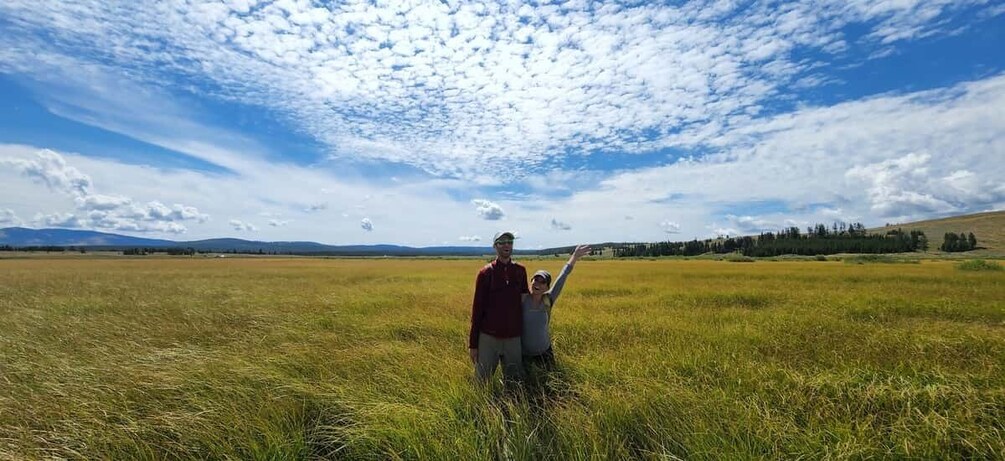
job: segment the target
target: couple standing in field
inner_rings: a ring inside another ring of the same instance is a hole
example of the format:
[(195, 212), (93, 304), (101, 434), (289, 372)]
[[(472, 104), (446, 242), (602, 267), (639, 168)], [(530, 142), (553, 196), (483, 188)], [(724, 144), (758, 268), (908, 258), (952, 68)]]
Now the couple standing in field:
[(497, 258), (479, 271), (476, 281), (468, 345), (470, 357), (474, 365), (477, 378), (483, 382), (490, 380), (501, 359), (504, 377), (510, 380), (520, 380), (526, 375), (524, 366), (539, 366), (550, 369), (555, 363), (549, 329), (551, 310), (577, 260), (590, 252), (590, 247), (585, 245), (577, 246), (552, 286), (552, 275), (543, 269), (535, 272), (528, 287), (526, 268), (511, 260), (515, 235), (510, 232), (500, 232), (492, 239)]

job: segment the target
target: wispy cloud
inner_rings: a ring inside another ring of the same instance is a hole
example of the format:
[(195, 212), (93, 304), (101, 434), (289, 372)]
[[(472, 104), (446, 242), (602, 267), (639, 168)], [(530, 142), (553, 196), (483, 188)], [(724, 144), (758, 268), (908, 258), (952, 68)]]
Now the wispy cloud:
[[(986, 4), (981, 0), (877, 1), (809, 0), (791, 3), (698, 1), (675, 5), (528, 4), (483, 2), (374, 5), (360, 0), (320, 6), (312, 2), (275, 2), (249, 8), (247, 3), (92, 1), (73, 2), (10, 0), (0, 3), (0, 14), (10, 19), (1, 40), (0, 67), (16, 73), (45, 73), (43, 66), (86, 69), (88, 64), (112, 65), (142, 81), (266, 107), (283, 114), (316, 139), (328, 144), (336, 157), (365, 157), (410, 164), (434, 172), (473, 178), (486, 173), (514, 174), (539, 163), (569, 151), (648, 151), (694, 139), (712, 139), (764, 109), (784, 86), (809, 75), (825, 58), (848, 49), (850, 40), (866, 41), (878, 47), (925, 36), (941, 29), (946, 15), (961, 8)], [(847, 37), (849, 24), (865, 29), (865, 37)], [(86, 65), (74, 67), (54, 62), (72, 58)], [(200, 83), (195, 86), (178, 84), (181, 78)]]
[(680, 232), (681, 227), (678, 223), (666, 220), (660, 223), (660, 226), (665, 233), (670, 234), (675, 234)]
[(228, 222), (235, 231), (243, 231), (254, 232), (258, 230), (257, 226), (251, 223), (245, 222), (241, 220), (237, 219), (232, 219)]
[(7, 209), (0, 209), (0, 226), (20, 226), (22, 223), (21, 219), (19, 218), (13, 210)]
[(312, 204), (306, 207), (304, 211), (309, 213), (313, 213), (325, 210), (328, 208), (328, 204), (326, 202), (320, 203)]
[(563, 222), (558, 221), (557, 219), (553, 218), (551, 221), (551, 228), (555, 230), (561, 230), (566, 231), (572, 229), (571, 225)]
[(282, 227), (287, 225), (291, 221), (287, 220), (283, 220), (271, 219), (268, 222), (269, 226), (276, 227)]
[[(541, 214), (563, 213), (592, 235), (629, 240), (630, 234), (649, 241), (665, 238), (659, 224), (667, 219), (669, 209), (684, 238), (722, 234), (739, 235), (786, 226), (789, 218), (803, 226), (838, 219), (871, 225), (930, 218), (945, 212), (955, 214), (1005, 208), (1005, 164), (997, 159), (1005, 157), (1005, 119), (998, 108), (1005, 105), (1005, 75), (999, 75), (942, 89), (904, 94), (890, 94), (827, 107), (809, 107), (752, 123), (718, 139), (717, 150), (704, 158), (686, 158), (669, 165), (620, 172), (600, 182), (599, 187), (575, 192), (569, 198), (546, 201)], [(777, 203), (784, 209), (769, 213), (716, 213), (725, 204), (760, 203)], [(667, 204), (653, 199), (680, 194), (689, 199)], [(631, 226), (625, 226), (625, 210), (631, 210)]]
[[(210, 214), (247, 222), (295, 215), (295, 221), (271, 221), (265, 231), (318, 239), (418, 239), (438, 243), (461, 231), (491, 235), (500, 220), (525, 230), (526, 244), (563, 243), (560, 239), (665, 240), (668, 228), (687, 238), (719, 230), (737, 233), (785, 223), (851, 217), (875, 221), (1005, 207), (1005, 139), (1005, 75), (985, 74), (977, 81), (911, 94), (904, 88), (854, 101), (832, 92), (839, 102), (821, 108), (799, 99), (796, 93), (841, 85), (828, 68), (894, 52), (904, 43), (961, 26), (953, 16), (969, 7), (975, 22), (999, 15), (1002, 7), (982, 0), (807, 0), (792, 2), (677, 2), (631, 6), (572, 2), (564, 4), (404, 3), (276, 1), (250, 7), (251, 2), (0, 1), (0, 71), (24, 83), (50, 113), (217, 165), (202, 172), (148, 168), (143, 152), (131, 152), (128, 166), (96, 152), (29, 155), (0, 161), (5, 188), (0, 208), (53, 225), (166, 233), (196, 231), (213, 235), (233, 231), (227, 220), (208, 220)], [(210, 116), (192, 111), (202, 103), (257, 107), (324, 146), (316, 155), (384, 165), (407, 164), (436, 174), (430, 179), (355, 178), (320, 157), (296, 164), (239, 132), (213, 128)], [(568, 166), (586, 158), (591, 166), (639, 153), (660, 157), (643, 168), (611, 162), (607, 169), (589, 170)], [(774, 200), (789, 206), (789, 214), (724, 210), (724, 204)], [(347, 219), (326, 219), (329, 202)]]
[(463, 236), (459, 237), (459, 240), (465, 242), (477, 242), (481, 241), (481, 237), (477, 235), (473, 235), (471, 236)]
[(999, 106), (1005, 105), (1005, 74), (983, 80), (963, 83), (951, 88), (900, 95), (888, 95), (826, 107), (810, 108), (766, 119), (735, 130), (717, 140), (719, 152), (701, 159), (685, 159), (667, 166), (625, 172), (601, 182), (603, 193), (587, 194), (593, 202), (592, 208), (611, 200), (610, 207), (636, 206), (648, 199), (678, 193), (697, 198), (696, 203), (734, 203), (777, 199), (797, 210), (814, 203), (828, 203), (853, 216), (882, 216), (903, 214), (905, 218), (926, 218), (936, 211), (961, 213), (1005, 206), (1002, 183), (1005, 173), (1005, 165), (996, 160), (1005, 154), (1005, 119), (998, 114)]
[[(466, 229), (470, 234), (490, 235), (497, 229), (475, 214), (468, 199), (459, 201), (445, 191), (463, 189), (464, 184), (456, 180), (431, 180), (372, 185), (359, 181), (347, 184), (333, 174), (322, 169), (284, 165), (269, 165), (271, 174), (221, 175), (212, 172), (154, 168), (68, 152), (58, 152), (67, 164), (91, 178), (91, 195), (110, 197), (106, 200), (94, 200), (94, 205), (103, 205), (117, 197), (130, 197), (134, 205), (139, 206), (153, 199), (171, 209), (178, 203), (197, 209), (198, 213), (215, 219), (190, 219), (174, 222), (187, 228), (186, 233), (190, 239), (223, 237), (238, 232), (228, 222), (231, 218), (254, 224), (266, 238), (286, 240), (309, 240), (332, 244), (383, 243), (409, 241), (420, 246), (439, 245), (444, 239), (444, 232)], [(37, 212), (46, 215), (69, 212), (85, 217), (71, 193), (51, 190), (42, 182), (30, 179), (16, 169), (2, 167), (0, 171), (0, 184), (4, 184), (0, 199), (0, 209), (9, 208), (28, 223)], [(367, 214), (354, 210), (347, 213), (347, 219), (322, 213), (303, 213), (292, 219), (287, 217), (290, 213), (303, 211), (305, 195), (329, 186), (333, 203), (351, 204), (367, 196)], [(0, 144), (0, 158), (35, 161), (39, 148)], [(361, 232), (361, 220), (366, 215), (374, 225), (373, 232)], [(166, 226), (164, 231), (149, 230), (148, 234), (170, 239), (174, 236)], [(289, 221), (284, 227), (266, 225), (269, 219)], [(85, 228), (94, 228), (88, 224), (82, 223)], [(290, 183), (287, 178), (298, 178)]]
[(734, 234), (740, 233), (743, 234), (753, 234), (768, 231), (776, 231), (783, 227), (779, 224), (770, 220), (759, 217), (749, 216), (739, 216), (730, 214), (725, 216), (729, 223), (730, 227)]

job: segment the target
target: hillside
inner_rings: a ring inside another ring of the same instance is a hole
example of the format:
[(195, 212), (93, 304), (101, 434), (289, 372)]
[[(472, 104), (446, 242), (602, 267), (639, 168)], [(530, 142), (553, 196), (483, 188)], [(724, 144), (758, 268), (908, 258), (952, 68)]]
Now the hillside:
[(906, 231), (918, 229), (924, 232), (932, 244), (932, 249), (936, 250), (943, 240), (944, 234), (948, 232), (959, 233), (966, 233), (973, 232), (977, 238), (979, 247), (985, 248), (989, 253), (1000, 254), (1005, 253), (1005, 211), (994, 211), (946, 218), (934, 220), (929, 220), (870, 229), (871, 232), (884, 233), (889, 230), (900, 228)]
[(117, 246), (130, 247), (134, 246), (157, 247), (175, 246), (176, 242), (166, 240), (141, 238), (86, 230), (64, 229), (33, 229), (17, 227), (0, 229), (0, 244), (19, 246)]

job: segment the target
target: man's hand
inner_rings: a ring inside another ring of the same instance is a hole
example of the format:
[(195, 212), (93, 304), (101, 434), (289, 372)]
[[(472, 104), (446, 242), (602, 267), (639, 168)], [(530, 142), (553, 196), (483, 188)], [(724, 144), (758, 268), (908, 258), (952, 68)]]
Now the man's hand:
[(473, 364), (477, 365), (478, 359), (478, 349), (476, 348), (469, 348), (469, 352), (470, 358)]
[(574, 265), (579, 258), (583, 256), (588, 255), (592, 250), (589, 245), (578, 245), (572, 253), (568, 262), (569, 265)]

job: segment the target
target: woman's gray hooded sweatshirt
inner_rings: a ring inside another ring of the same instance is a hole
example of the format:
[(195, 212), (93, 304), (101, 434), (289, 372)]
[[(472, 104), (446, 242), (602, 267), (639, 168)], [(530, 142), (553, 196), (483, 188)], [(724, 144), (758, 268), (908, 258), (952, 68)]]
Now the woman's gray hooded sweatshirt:
[(540, 304), (536, 305), (532, 296), (524, 293), (522, 301), (523, 319), (522, 346), (523, 355), (531, 356), (542, 354), (552, 347), (549, 328), (551, 310), (560, 294), (567, 277), (572, 272), (572, 267), (566, 264), (554, 282), (550, 290), (544, 294)]

